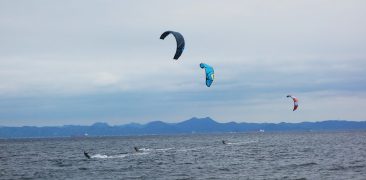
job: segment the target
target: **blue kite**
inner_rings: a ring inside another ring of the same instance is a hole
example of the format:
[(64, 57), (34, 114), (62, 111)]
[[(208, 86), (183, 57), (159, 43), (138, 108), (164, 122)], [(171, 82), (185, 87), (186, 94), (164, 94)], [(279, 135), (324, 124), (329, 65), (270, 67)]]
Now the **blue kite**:
[(203, 68), (205, 69), (206, 79), (206, 86), (209, 87), (210, 87), (212, 83), (214, 80), (214, 69), (210, 66), (204, 63), (200, 63), (200, 66), (203, 70)]

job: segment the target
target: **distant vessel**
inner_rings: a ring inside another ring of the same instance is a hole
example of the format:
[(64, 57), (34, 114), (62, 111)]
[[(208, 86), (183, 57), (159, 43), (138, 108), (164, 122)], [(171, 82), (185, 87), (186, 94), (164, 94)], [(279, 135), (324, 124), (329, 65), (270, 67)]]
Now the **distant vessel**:
[(264, 132), (264, 130), (262, 129), (260, 129), (259, 132)]

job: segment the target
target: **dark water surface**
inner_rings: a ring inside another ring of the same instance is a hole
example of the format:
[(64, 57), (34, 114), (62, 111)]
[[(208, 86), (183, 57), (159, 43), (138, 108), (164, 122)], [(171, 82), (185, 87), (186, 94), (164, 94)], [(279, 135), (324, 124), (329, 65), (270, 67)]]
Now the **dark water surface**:
[[(226, 134), (194, 135), (152, 136), (111, 137), (35, 139), (0, 140), (0, 179), (366, 179), (366, 132), (333, 132), (331, 133), (248, 133)], [(87, 150), (93, 158), (87, 159), (83, 154), (83, 150)], [(142, 152), (138, 153), (134, 152), (133, 146), (141, 147)], [(224, 145), (221, 140), (227, 140), (228, 144)]]

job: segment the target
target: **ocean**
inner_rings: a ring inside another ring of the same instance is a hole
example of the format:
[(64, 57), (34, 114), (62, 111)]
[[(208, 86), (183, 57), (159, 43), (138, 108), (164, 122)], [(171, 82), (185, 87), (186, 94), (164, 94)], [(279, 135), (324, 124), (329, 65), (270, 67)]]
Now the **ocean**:
[[(26, 139), (10, 139), (0, 140), (0, 179), (167, 179), (171, 180), (176, 179), (333, 179), (366, 179), (366, 132), (313, 132), (265, 133), (236, 133), (214, 134), (164, 135), (157, 135), (110, 137), (89, 137)], [(86, 158), (83, 153), (84, 149), (92, 158)], [(141, 152), (135, 152), (134, 147), (138, 147)], [(221, 141), (226, 140), (226, 145)]]

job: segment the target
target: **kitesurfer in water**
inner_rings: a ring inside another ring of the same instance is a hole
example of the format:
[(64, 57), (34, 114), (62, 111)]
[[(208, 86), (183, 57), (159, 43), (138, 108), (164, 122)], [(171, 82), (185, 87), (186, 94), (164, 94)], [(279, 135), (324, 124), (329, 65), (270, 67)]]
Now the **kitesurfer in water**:
[(89, 154), (85, 151), (84, 152), (84, 156), (89, 159), (91, 158)]
[(222, 140), (222, 142), (225, 146), (227, 143), (225, 140)]
[(134, 148), (135, 152), (142, 152), (139, 150), (140, 149), (135, 146)]

